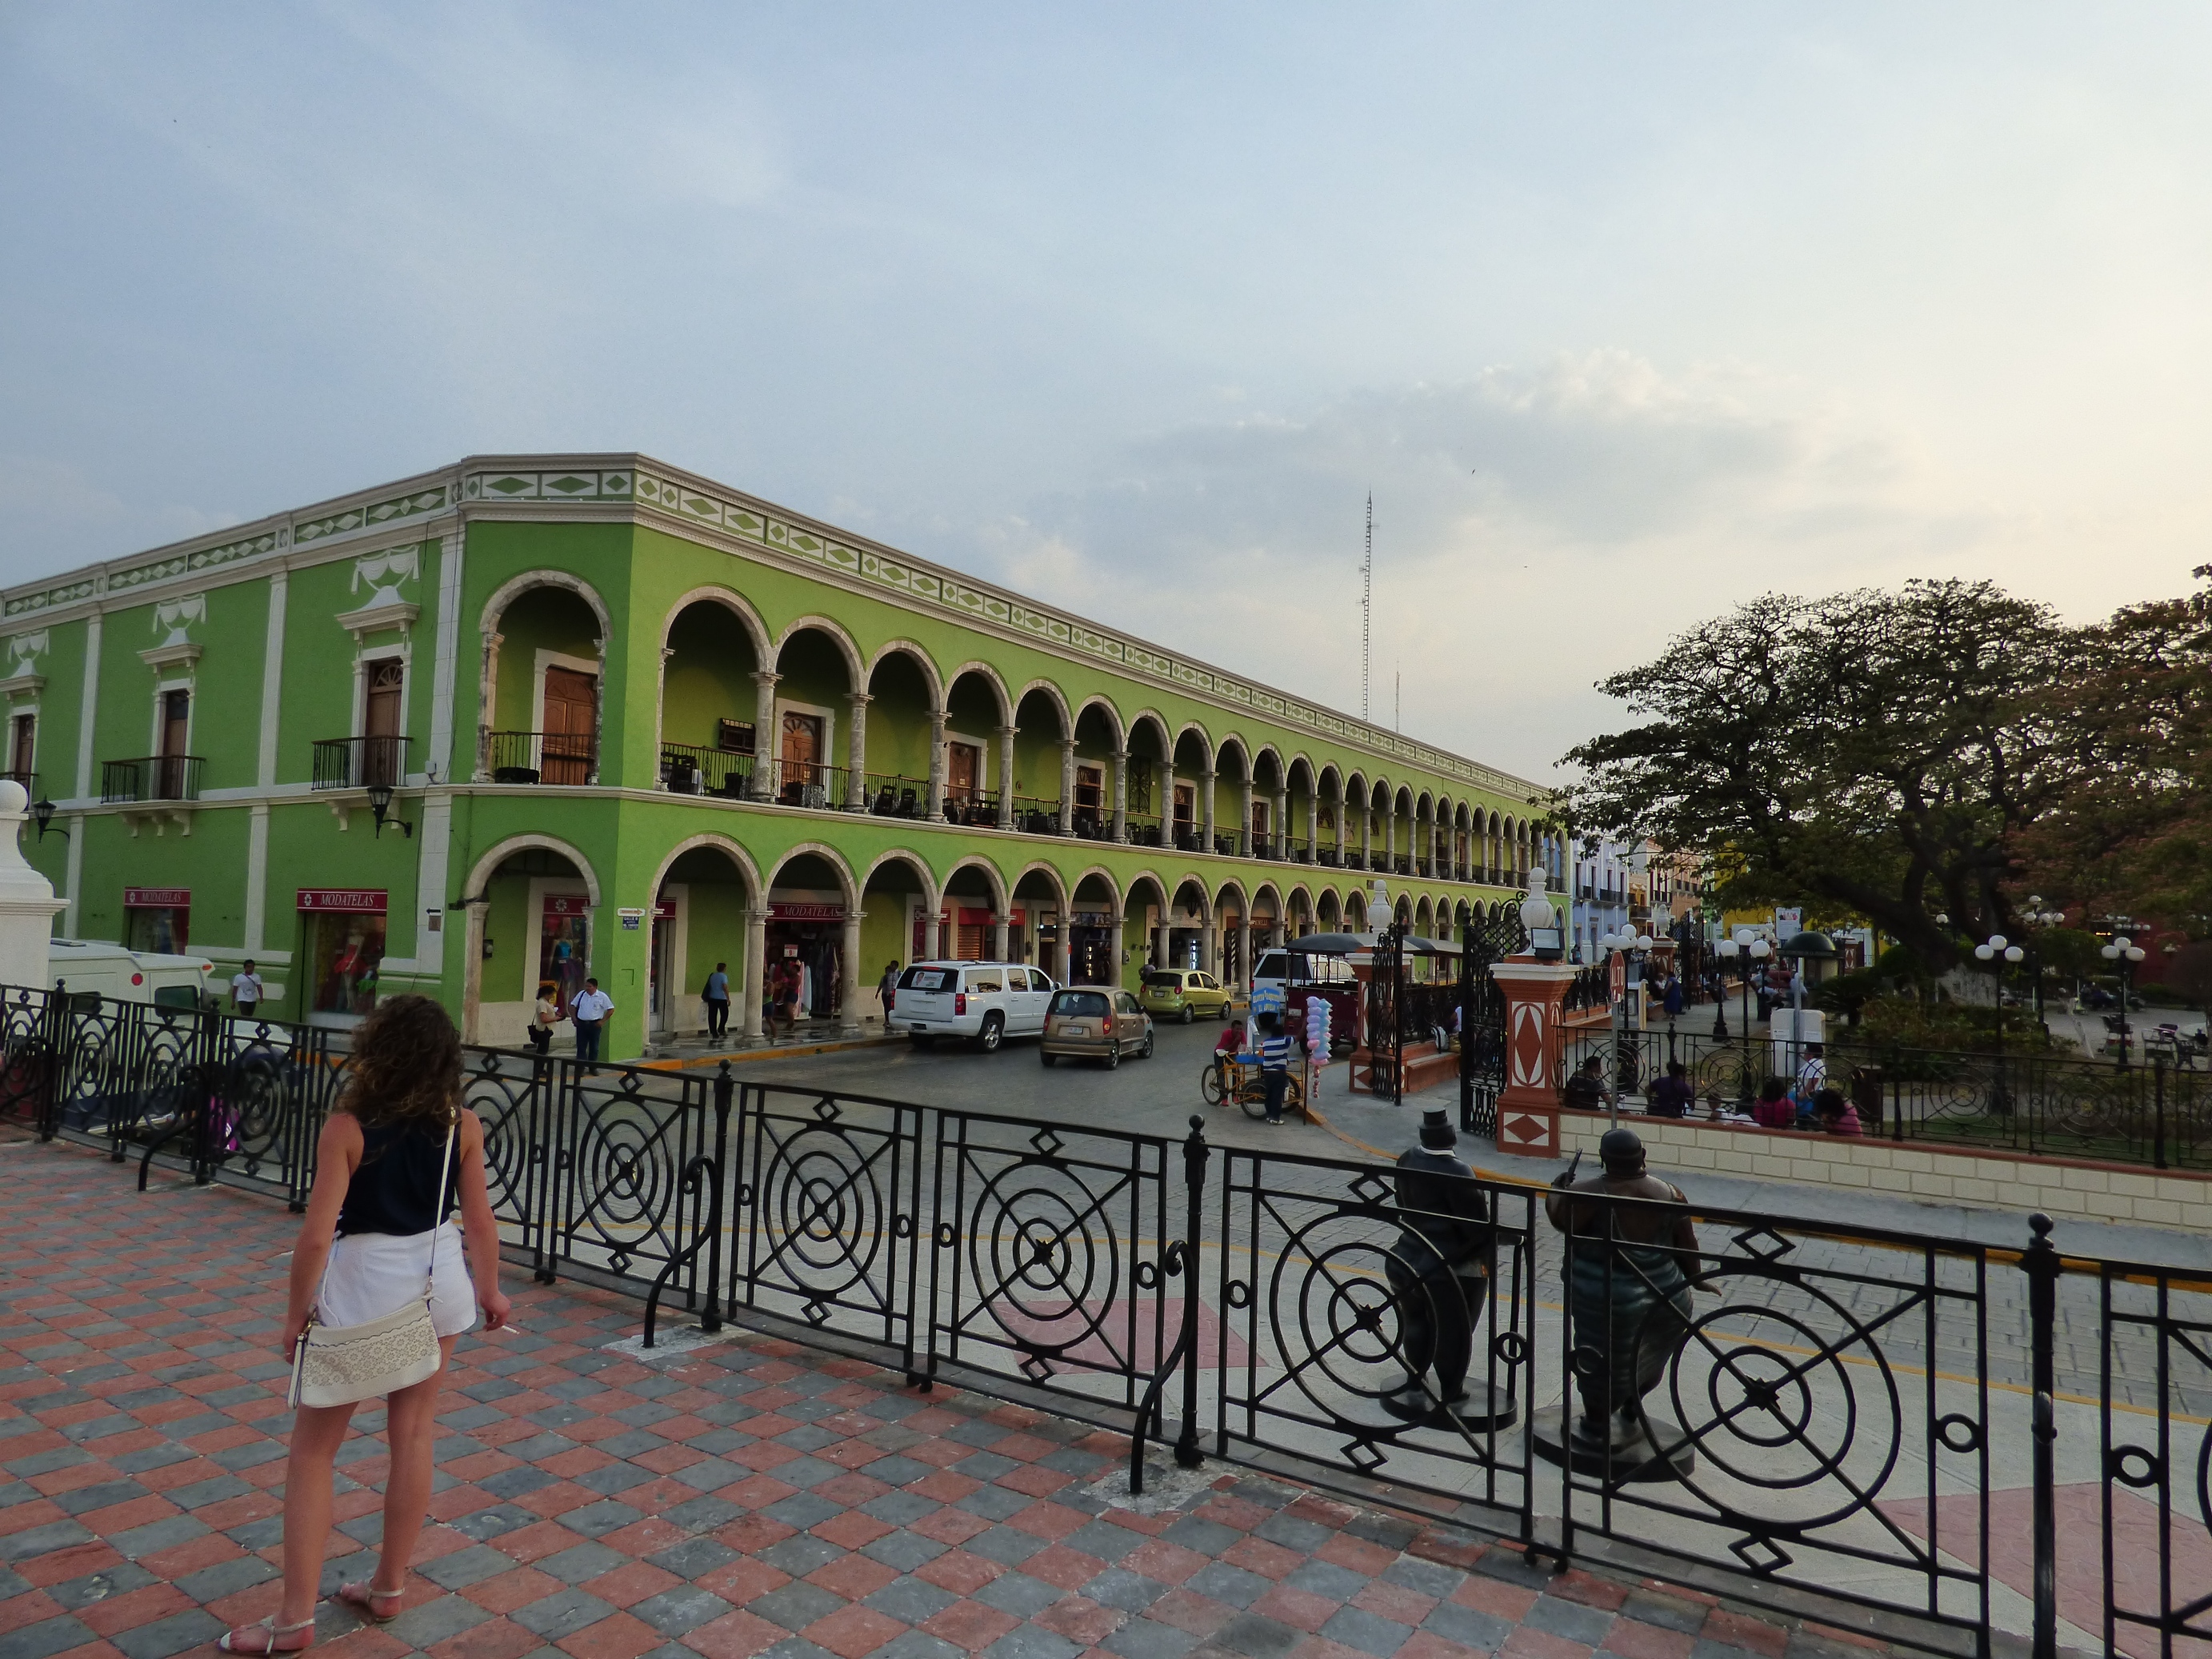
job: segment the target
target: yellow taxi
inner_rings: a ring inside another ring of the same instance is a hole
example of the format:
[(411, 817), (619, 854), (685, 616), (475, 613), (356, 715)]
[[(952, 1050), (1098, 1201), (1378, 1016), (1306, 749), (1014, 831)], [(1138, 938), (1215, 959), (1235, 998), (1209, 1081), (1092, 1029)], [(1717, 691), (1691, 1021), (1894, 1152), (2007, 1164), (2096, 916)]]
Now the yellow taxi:
[(1157, 1019), (1172, 1019), (1187, 1025), (1201, 1015), (1218, 1019), (1229, 1016), (1232, 993), (1212, 975), (1195, 969), (1151, 968), (1145, 971), (1139, 1000), (1145, 1010)]

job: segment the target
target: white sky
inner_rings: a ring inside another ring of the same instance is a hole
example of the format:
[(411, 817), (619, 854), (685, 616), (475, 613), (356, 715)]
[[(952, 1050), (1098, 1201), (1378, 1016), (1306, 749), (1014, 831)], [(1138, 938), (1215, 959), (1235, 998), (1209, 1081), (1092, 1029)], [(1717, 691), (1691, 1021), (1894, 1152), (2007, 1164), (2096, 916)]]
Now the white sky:
[(2198, 6), (936, 7), (130, 5), (9, 0), (0, 24), (0, 580), (16, 581), (487, 451), (635, 448), (1356, 712), (1361, 504), (1376, 492), (1375, 716), (1387, 722), (1401, 672), (1406, 728), (1540, 779), (1570, 744), (1618, 719), (1589, 682), (1647, 658), (1667, 632), (1770, 588), (1814, 592), (1920, 574), (1989, 574), (2079, 619), (2186, 587), (2212, 551), (2212, 471), (2202, 457), (2212, 391), (2212, 10)]

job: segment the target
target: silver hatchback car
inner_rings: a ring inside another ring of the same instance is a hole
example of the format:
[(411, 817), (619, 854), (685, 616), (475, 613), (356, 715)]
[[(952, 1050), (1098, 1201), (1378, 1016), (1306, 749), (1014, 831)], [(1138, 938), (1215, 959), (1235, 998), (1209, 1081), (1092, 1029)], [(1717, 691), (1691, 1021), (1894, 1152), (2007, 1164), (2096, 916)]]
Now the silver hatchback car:
[(1050, 1068), (1061, 1055), (1100, 1060), (1110, 1070), (1127, 1054), (1150, 1059), (1154, 1050), (1152, 1020), (1129, 992), (1105, 987), (1066, 988), (1054, 993), (1047, 1016), (1040, 1050), (1042, 1065)]

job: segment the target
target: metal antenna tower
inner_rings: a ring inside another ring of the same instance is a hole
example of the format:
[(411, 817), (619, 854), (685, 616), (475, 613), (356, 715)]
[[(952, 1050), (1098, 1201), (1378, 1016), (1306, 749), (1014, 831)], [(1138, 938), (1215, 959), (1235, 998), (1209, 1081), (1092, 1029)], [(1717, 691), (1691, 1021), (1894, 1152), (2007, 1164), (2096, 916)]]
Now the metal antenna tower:
[(1372, 546), (1372, 490), (1367, 495), (1365, 539), (1362, 568), (1363, 586), (1362, 609), (1362, 720), (1370, 720), (1370, 674), (1371, 606)]

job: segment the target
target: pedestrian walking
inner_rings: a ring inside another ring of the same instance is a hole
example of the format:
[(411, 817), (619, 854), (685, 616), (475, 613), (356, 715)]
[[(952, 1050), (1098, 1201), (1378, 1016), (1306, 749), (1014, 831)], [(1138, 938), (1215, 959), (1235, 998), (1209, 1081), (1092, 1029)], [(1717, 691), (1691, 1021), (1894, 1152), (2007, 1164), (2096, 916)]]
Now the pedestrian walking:
[(553, 1030), (559, 1018), (556, 984), (549, 980), (539, 982), (528, 1036), (534, 1049), (541, 1056), (549, 1054)]
[(1278, 1017), (1271, 1013), (1261, 1016), (1258, 1022), (1263, 1036), (1258, 1048), (1259, 1062), (1266, 1099), (1266, 1122), (1279, 1126), (1283, 1121), (1283, 1104), (1290, 1079), (1289, 1069), (1292, 1045)]
[(576, 1057), (579, 1062), (591, 1064), (599, 1060), (605, 1024), (616, 1006), (600, 988), (595, 977), (586, 977), (585, 991), (575, 998), (571, 1006), (571, 1018), (576, 1031)]
[(258, 975), (255, 961), (250, 958), (244, 961), (240, 972), (234, 976), (230, 982), (235, 1013), (240, 1018), (252, 1018), (264, 996), (264, 981)]
[[(341, 1583), (335, 1598), (378, 1624), (398, 1616), (408, 1569), (431, 1498), (437, 1394), (456, 1339), (481, 1320), (488, 1330), (505, 1324), (510, 1303), (498, 1287), (498, 1236), (488, 1195), (482, 1124), (461, 1103), (463, 1069), (459, 1036), (445, 1011), (428, 998), (407, 994), (382, 1002), (354, 1030), (345, 1090), (320, 1133), (314, 1183), (293, 1257), (280, 1352), (301, 1364), (316, 1356), (313, 1346), (299, 1355), (310, 1328), (359, 1328), (425, 1304), (436, 1344), (436, 1370), (384, 1395), (390, 1456), (377, 1566), (366, 1580)], [(282, 1601), (276, 1614), (225, 1633), (219, 1647), (240, 1654), (293, 1653), (310, 1647), (333, 1504), (333, 1463), (358, 1401), (298, 1407), (292, 1431), (283, 1503)], [(369, 1354), (352, 1386), (393, 1375), (382, 1355)], [(348, 1384), (308, 1371), (317, 1388), (343, 1394)], [(458, 1201), (461, 1229), (447, 1218)]]
[(726, 962), (719, 961), (706, 980), (702, 991), (709, 1042), (718, 1042), (726, 1036), (730, 1005), (729, 985)]
[(895, 959), (888, 963), (878, 985), (878, 988), (884, 1018), (887, 1025), (893, 1010), (896, 987), (900, 972), (900, 963)]

